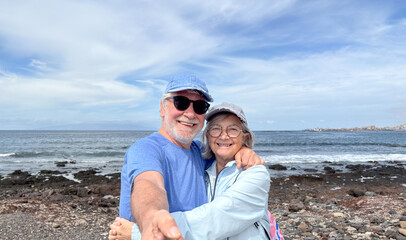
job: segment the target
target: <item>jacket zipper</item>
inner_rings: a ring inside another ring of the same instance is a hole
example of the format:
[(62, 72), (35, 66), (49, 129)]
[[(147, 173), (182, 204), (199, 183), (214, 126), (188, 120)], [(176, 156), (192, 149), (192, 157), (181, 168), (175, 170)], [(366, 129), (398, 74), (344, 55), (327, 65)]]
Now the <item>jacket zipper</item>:
[[(226, 168), (228, 167), (224, 167), (216, 176), (213, 190), (210, 202), (214, 200), (216, 190), (216, 186), (219, 178), (220, 176), (221, 173), (222, 175), (222, 171)], [(211, 180), (210, 182), (210, 187), (211, 185)]]

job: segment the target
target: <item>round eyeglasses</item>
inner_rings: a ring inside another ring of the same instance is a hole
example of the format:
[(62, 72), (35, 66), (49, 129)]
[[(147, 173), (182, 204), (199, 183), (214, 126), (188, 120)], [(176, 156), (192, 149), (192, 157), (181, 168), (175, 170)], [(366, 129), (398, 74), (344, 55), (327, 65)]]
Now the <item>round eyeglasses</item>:
[[(242, 130), (239, 128), (235, 126), (230, 126), (226, 128), (226, 132), (227, 136), (231, 138), (235, 138), (239, 136), (241, 134)], [(208, 130), (208, 132), (210, 136), (215, 138), (220, 136), (222, 134), (223, 130), (224, 129), (220, 126), (214, 126)]]

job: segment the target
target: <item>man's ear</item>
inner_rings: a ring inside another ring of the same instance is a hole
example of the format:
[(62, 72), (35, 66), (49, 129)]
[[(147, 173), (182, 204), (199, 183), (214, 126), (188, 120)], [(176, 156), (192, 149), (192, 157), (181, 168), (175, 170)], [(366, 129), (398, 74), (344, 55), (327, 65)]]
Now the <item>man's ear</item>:
[(165, 114), (165, 111), (161, 100), (160, 107), (160, 114), (161, 118), (164, 118)]

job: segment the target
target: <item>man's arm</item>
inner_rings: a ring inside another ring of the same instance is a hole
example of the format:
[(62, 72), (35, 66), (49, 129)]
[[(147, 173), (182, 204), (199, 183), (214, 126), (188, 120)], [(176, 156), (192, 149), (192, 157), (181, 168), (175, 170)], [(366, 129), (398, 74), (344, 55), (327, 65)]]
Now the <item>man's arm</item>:
[(153, 239), (154, 237), (161, 238), (166, 237), (174, 239), (181, 239), (181, 234), (174, 220), (168, 212), (169, 207), (165, 188), (164, 187), (164, 181), (163, 177), (159, 172), (153, 171), (147, 171), (138, 175), (134, 180), (131, 195), (131, 209), (132, 215), (141, 230), (143, 239)]
[(264, 160), (259, 157), (252, 149), (243, 146), (236, 154), (235, 156), (235, 160), (237, 165), (237, 168), (239, 168), (243, 167), (244, 171), (245, 170), (253, 166), (260, 165), (264, 165)]

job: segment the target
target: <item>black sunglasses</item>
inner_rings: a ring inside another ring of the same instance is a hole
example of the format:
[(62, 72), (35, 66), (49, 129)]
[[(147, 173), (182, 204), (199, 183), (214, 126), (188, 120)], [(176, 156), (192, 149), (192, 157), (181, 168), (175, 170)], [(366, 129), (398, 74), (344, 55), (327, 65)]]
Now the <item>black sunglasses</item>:
[(193, 103), (193, 108), (195, 113), (200, 115), (206, 113), (210, 106), (211, 105), (207, 102), (203, 100), (191, 100), (188, 98), (184, 96), (174, 96), (170, 98), (174, 99), (173, 100), (174, 105), (177, 110), (183, 111), (185, 110), (189, 107), (191, 102)]

